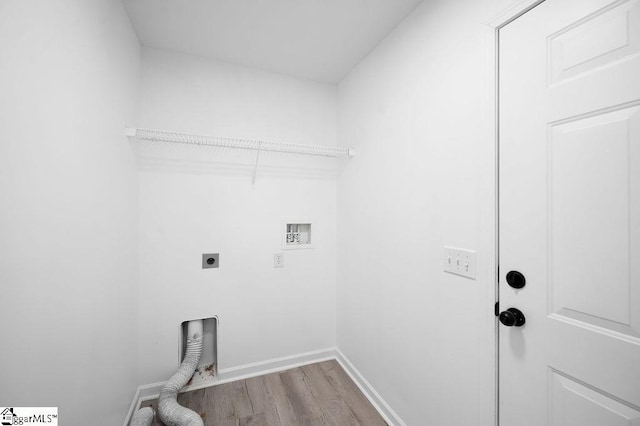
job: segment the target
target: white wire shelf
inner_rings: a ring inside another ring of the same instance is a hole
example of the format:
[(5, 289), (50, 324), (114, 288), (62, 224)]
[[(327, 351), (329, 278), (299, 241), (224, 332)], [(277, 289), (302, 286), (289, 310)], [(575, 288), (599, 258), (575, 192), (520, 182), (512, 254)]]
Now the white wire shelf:
[(262, 152), (272, 152), (314, 156), (335, 157), (351, 157), (355, 155), (355, 150), (350, 148), (333, 146), (311, 145), (270, 142), (265, 141), (220, 137), (174, 132), (154, 129), (138, 128), (126, 128), (126, 135), (142, 141), (161, 142), (203, 146), (229, 148)]

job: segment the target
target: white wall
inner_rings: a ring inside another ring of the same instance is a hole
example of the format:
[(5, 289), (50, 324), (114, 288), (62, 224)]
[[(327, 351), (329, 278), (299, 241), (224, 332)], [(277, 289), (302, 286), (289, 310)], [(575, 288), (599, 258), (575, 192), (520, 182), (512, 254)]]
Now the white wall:
[[(408, 425), (488, 425), (493, 423), (495, 345), (493, 307), (493, 237), (496, 225), (492, 222), (493, 142), (491, 135), (492, 118), (491, 89), (492, 80), (491, 31), (483, 23), (506, 6), (504, 1), (425, 1), (339, 85), (339, 144), (355, 146), (359, 155), (341, 172), (338, 189), (338, 346)], [(478, 250), (479, 274), (476, 281), (442, 272), (442, 249), (444, 245)]]
[(13, 406), (58, 406), (62, 425), (114, 425), (122, 422), (136, 387), (137, 275), (137, 175), (132, 150), (123, 134), (123, 125), (134, 109), (140, 58), (140, 47), (120, 1), (71, 0), (43, 1), (5, 0), (0, 5), (0, 190), (0, 287), (3, 293), (0, 314), (0, 334), (2, 342), (0, 376), (0, 401)]
[[(198, 148), (167, 146), (157, 148), (146, 144), (141, 146), (140, 202), (140, 332), (142, 337), (139, 356), (141, 384), (165, 380), (178, 365), (179, 324), (186, 320), (217, 315), (220, 321), (218, 356), (219, 367), (223, 369), (335, 346), (336, 310), (336, 160), (262, 154), (255, 186), (251, 186), (255, 154)], [(144, 49), (139, 126), (186, 132), (294, 143), (336, 145), (336, 87), (164, 51)], [(290, 218), (311, 219), (315, 249), (284, 252), (284, 269), (273, 269), (273, 253), (280, 251), (281, 223)], [(201, 270), (201, 253), (220, 252), (220, 269)]]

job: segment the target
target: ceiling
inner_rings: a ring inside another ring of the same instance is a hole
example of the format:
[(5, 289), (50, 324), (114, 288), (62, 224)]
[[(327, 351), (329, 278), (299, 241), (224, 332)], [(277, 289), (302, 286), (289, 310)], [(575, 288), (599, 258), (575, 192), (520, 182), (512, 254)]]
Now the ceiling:
[(337, 83), (388, 34), (421, 0), (161, 0), (123, 0), (141, 44), (146, 46), (177, 51), (214, 58), (218, 60), (330, 83)]

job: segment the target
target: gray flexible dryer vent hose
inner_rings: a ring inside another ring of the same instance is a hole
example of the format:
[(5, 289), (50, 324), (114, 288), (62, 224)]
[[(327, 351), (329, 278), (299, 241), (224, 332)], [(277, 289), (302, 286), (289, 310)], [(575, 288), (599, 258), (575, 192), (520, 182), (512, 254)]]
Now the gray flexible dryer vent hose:
[(151, 407), (145, 407), (138, 410), (134, 415), (128, 426), (150, 426), (153, 421), (155, 413)]
[(158, 403), (158, 410), (160, 419), (168, 426), (204, 426), (201, 416), (197, 413), (177, 403), (177, 397), (178, 393), (192, 377), (198, 365), (201, 355), (203, 343), (203, 324), (202, 320), (195, 320), (189, 322), (187, 326), (187, 344), (186, 353), (183, 361), (177, 372), (170, 378), (160, 392)]

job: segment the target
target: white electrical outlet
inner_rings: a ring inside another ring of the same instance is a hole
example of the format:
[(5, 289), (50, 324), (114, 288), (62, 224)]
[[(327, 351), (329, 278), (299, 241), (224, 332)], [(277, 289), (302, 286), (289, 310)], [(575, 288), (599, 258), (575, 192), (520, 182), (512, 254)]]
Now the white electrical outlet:
[(274, 253), (273, 257), (274, 263), (274, 268), (284, 268), (283, 253)]
[(444, 271), (463, 276), (474, 279), (476, 278), (476, 251), (449, 247), (444, 247), (443, 254), (443, 267)]

